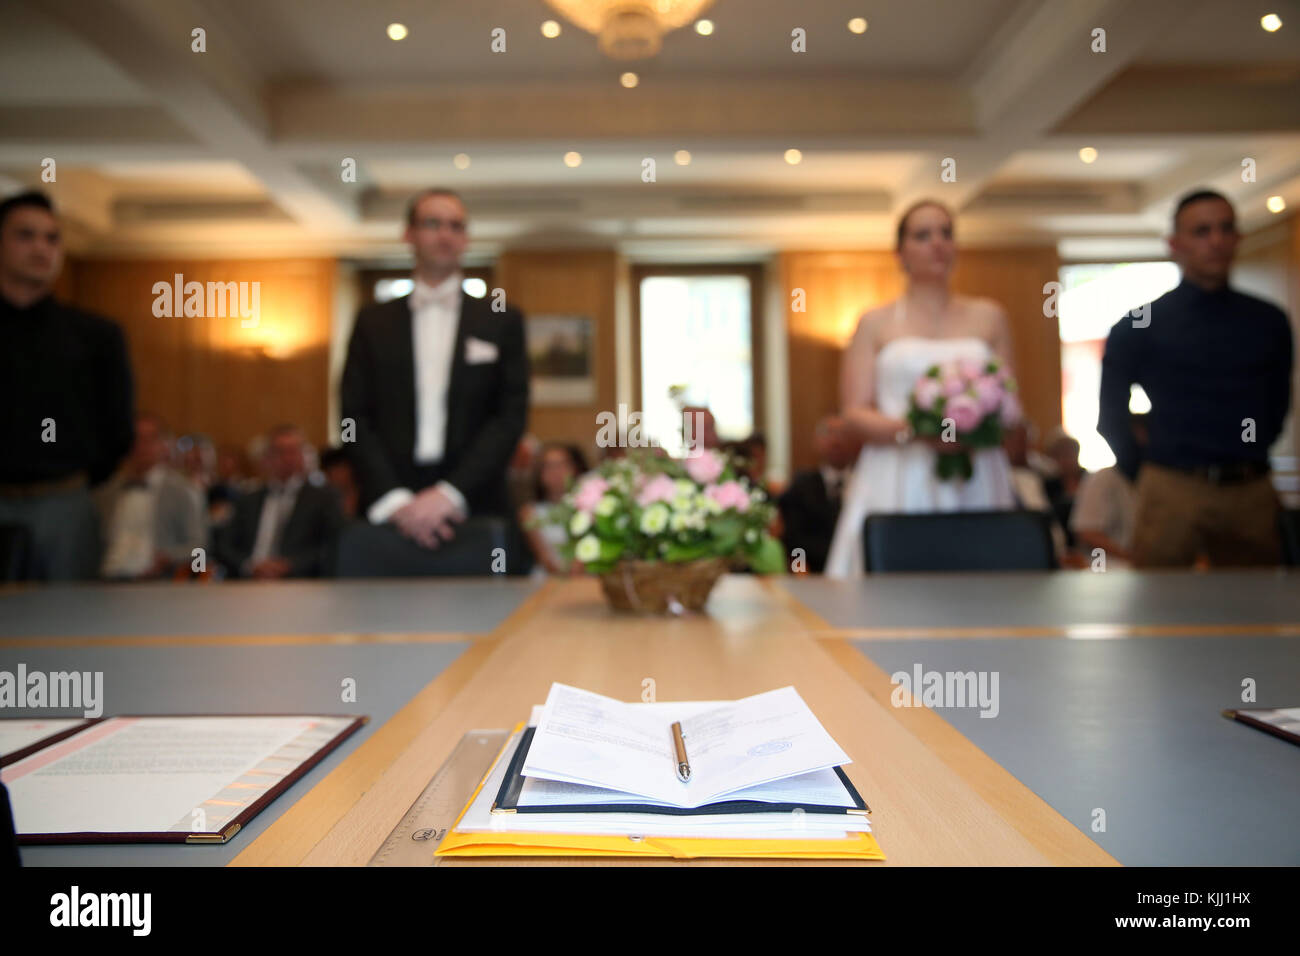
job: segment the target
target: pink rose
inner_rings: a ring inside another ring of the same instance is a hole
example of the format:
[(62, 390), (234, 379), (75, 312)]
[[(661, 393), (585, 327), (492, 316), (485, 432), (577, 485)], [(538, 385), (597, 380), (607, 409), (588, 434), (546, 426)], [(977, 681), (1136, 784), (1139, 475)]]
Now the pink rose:
[(974, 393), (982, 415), (986, 415), (997, 411), (1002, 403), (1003, 389), (997, 378), (991, 375), (985, 375), (977, 378), (974, 383)]
[(974, 397), (965, 394), (961, 394), (949, 399), (945, 408), (945, 416), (952, 419), (958, 433), (970, 432), (979, 425), (983, 417), (978, 403)]
[(1022, 420), (1022, 410), (1020, 402), (1014, 393), (1008, 392), (1002, 396), (999, 414), (1000, 424), (1005, 428), (1012, 428)]
[(645, 507), (657, 501), (671, 501), (676, 492), (675, 484), (672, 478), (665, 474), (659, 474), (649, 481), (641, 490), (637, 497), (637, 502), (641, 507)]
[(716, 452), (709, 450), (702, 450), (697, 453), (686, 458), (684, 462), (684, 468), (692, 480), (702, 485), (708, 485), (717, 480), (724, 468), (724, 463), (722, 459)]
[(918, 407), (924, 410), (933, 410), (935, 404), (941, 395), (941, 387), (938, 380), (927, 376), (918, 381), (913, 392), (913, 397)]
[(957, 374), (944, 376), (942, 380), (942, 391), (945, 396), (951, 398), (964, 392), (967, 387), (966, 381)]
[(968, 380), (977, 379), (983, 374), (985, 363), (971, 358), (964, 358), (959, 360), (958, 365), (958, 369), (961, 376)]
[(732, 480), (719, 485), (710, 485), (705, 490), (705, 495), (717, 503), (724, 511), (731, 508), (743, 513), (748, 510), (750, 502), (749, 494), (739, 482)]
[(587, 512), (592, 512), (609, 487), (607, 482), (601, 476), (593, 476), (582, 481), (574, 495), (574, 507), (580, 511)]

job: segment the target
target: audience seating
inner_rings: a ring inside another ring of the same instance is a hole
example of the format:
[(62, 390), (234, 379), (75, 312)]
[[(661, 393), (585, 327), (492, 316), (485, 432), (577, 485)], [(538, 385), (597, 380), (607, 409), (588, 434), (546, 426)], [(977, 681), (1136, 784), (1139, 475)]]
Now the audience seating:
[(1044, 512), (1025, 510), (912, 514), (872, 514), (867, 517), (864, 527), (865, 568), (870, 572), (973, 571), (1009, 571), (1048, 570), (1056, 567), (1049, 515)]
[(23, 525), (0, 524), (0, 581), (12, 582), (31, 579), (33, 570), (30, 566), (33, 556), (33, 543), (29, 529)]

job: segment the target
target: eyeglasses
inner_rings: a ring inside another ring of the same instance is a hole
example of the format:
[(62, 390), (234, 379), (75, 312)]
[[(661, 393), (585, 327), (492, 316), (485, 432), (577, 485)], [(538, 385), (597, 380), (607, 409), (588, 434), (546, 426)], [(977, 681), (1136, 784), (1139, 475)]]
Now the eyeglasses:
[(427, 218), (417, 219), (414, 224), (416, 228), (426, 229), (432, 231), (438, 231), (445, 225), (449, 226), (453, 232), (460, 234), (464, 233), (466, 229), (466, 222), (462, 219), (455, 219), (445, 220), (435, 217), (429, 217)]

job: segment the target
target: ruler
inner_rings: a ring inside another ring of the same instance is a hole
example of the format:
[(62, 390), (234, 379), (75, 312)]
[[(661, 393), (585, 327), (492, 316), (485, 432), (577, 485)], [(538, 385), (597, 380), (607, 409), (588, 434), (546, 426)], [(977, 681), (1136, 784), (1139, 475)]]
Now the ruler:
[(368, 866), (434, 866), (441, 862), (434, 857), (435, 850), (457, 818), (474, 790), (486, 774), (510, 735), (507, 730), (474, 730), (464, 735), (448, 758), (371, 859)]

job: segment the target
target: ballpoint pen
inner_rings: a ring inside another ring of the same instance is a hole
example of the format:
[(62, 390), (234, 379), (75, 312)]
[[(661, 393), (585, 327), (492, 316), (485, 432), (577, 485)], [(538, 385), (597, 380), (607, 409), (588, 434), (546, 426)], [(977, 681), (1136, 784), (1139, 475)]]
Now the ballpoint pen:
[(691, 775), (691, 770), (686, 750), (680, 722), (674, 722), (671, 727), (674, 743), (677, 763), (676, 770), (678, 778), (683, 782), (688, 782)]

